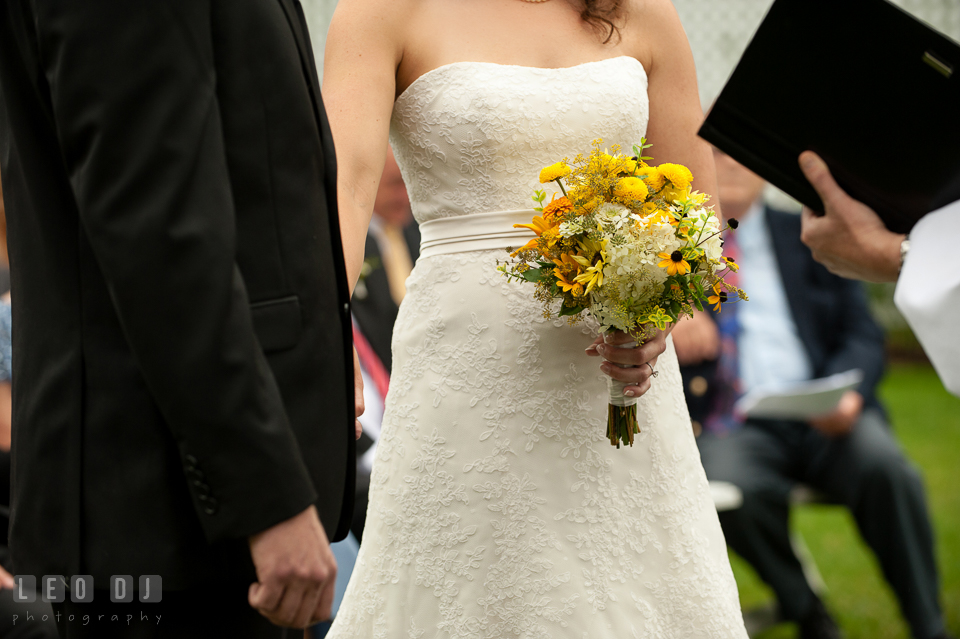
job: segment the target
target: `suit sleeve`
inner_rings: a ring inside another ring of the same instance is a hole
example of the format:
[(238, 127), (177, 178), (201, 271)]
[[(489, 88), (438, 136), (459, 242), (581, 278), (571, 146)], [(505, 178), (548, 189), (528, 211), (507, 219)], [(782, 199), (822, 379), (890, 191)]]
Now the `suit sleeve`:
[(830, 375), (855, 368), (861, 369), (865, 374), (858, 390), (868, 402), (874, 401), (877, 386), (883, 375), (885, 366), (885, 347), (883, 331), (873, 319), (863, 285), (859, 282), (836, 277), (838, 296), (844, 306), (841, 316), (844, 320), (838, 327), (838, 348), (831, 354), (823, 374)]
[(108, 286), (130, 348), (149, 389), (176, 440), (199, 518), (209, 541), (248, 536), (303, 511), (317, 496), (285, 413), (280, 393), (255, 335), (244, 282), (236, 263), (236, 224), (218, 105), (210, 2), (206, 0), (36, 0), (37, 37), (63, 155), (83, 227)]

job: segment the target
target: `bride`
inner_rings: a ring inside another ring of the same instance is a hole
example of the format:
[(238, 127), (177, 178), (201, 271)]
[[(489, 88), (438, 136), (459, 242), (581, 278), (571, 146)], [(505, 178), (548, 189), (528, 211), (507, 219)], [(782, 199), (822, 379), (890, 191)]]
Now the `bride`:
[[(692, 55), (670, 0), (340, 0), (327, 39), (323, 93), (337, 149), (340, 215), (349, 277), (355, 283), (362, 263), (364, 241), (389, 136), (424, 237), (422, 255), (411, 274), (393, 335), (393, 371), (371, 485), (364, 539), (352, 578), (329, 638), (711, 638), (746, 637), (726, 549), (692, 433), (672, 343), (665, 332), (640, 348), (618, 349), (603, 344), (593, 324), (545, 318), (530, 288), (506, 280), (495, 267), (523, 242), (511, 224), (531, 219), (531, 197), (541, 167), (588, 150), (594, 138), (629, 149), (646, 136), (656, 160), (690, 166), (699, 191), (716, 192), (711, 151), (695, 134), (701, 118)], [(643, 395), (637, 409), (642, 431), (633, 448), (614, 449), (605, 438), (607, 375), (629, 383), (627, 394)]]

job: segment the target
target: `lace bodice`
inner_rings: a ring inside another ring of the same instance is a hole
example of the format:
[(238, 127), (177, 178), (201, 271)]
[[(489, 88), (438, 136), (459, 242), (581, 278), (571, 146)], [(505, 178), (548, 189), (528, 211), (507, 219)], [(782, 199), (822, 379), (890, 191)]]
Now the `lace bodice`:
[(458, 62), (437, 68), (416, 79), (396, 101), (391, 124), (391, 143), (408, 189), (414, 216), (420, 223), (440, 217), (529, 208), (540, 170), (546, 164), (589, 151), (592, 139), (602, 138), (606, 147), (619, 142), (626, 152), (644, 136), (648, 119), (647, 78), (642, 65), (635, 58), (623, 56), (564, 68), (536, 68), (480, 62)]

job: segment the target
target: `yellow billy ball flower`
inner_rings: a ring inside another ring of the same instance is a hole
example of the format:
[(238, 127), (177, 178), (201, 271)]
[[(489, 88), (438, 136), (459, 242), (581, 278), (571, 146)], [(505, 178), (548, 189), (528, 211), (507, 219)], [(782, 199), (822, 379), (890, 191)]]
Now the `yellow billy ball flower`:
[(662, 173), (655, 167), (644, 166), (639, 168), (637, 172), (637, 176), (643, 179), (651, 191), (658, 191), (665, 185), (665, 179)]
[(637, 177), (625, 177), (617, 181), (614, 191), (615, 195), (626, 200), (644, 201), (649, 193), (646, 185), (643, 180)]
[(546, 167), (541, 170), (539, 178), (540, 183), (548, 183), (568, 176), (573, 170), (564, 162), (562, 161)]
[(668, 163), (659, 165), (657, 168), (661, 175), (673, 185), (677, 190), (682, 191), (688, 189), (693, 180), (693, 176), (690, 170), (686, 167), (682, 165)]

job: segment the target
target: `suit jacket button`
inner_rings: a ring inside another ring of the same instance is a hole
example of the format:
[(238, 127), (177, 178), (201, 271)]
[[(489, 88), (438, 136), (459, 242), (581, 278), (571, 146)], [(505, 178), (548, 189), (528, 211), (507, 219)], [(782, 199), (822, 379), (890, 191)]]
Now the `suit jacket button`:
[(212, 497), (206, 499), (206, 504), (204, 508), (204, 513), (211, 516), (217, 513), (218, 509), (218, 503), (216, 499)]
[(190, 466), (195, 466), (199, 463), (196, 457), (192, 455), (189, 454), (185, 456), (185, 458), (186, 463)]

